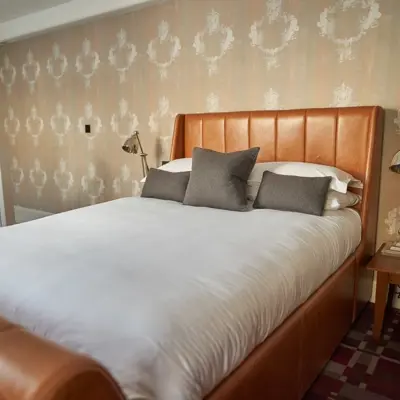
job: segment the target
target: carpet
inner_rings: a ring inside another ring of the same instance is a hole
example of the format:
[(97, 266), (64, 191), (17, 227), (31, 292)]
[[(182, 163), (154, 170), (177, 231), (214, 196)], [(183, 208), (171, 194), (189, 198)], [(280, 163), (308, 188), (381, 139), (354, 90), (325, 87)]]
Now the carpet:
[(374, 342), (372, 338), (373, 312), (373, 305), (369, 305), (361, 315), (335, 352), (332, 357), (303, 400), (320, 400), (324, 399), (335, 400), (400, 400), (400, 310), (392, 309), (386, 313), (383, 335), (380, 343)]

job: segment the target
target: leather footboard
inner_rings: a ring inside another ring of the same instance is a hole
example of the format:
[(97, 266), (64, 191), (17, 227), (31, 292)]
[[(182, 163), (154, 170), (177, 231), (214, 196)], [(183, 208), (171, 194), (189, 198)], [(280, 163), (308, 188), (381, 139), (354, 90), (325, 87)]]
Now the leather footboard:
[(118, 386), (106, 370), (94, 361), (86, 357), (75, 354), (52, 343), (37, 337), (12, 324), (0, 318), (0, 400), (123, 400), (124, 396)]

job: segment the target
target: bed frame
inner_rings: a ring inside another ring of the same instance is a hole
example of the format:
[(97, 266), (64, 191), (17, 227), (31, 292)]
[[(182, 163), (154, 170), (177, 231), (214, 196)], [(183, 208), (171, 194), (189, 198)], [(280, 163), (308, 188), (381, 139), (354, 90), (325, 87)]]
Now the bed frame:
[[(353, 107), (348, 108), (288, 110), (179, 115), (176, 117), (171, 155), (171, 159), (191, 157), (193, 148), (197, 146), (227, 152), (246, 149), (255, 146), (260, 146), (258, 162), (273, 161), (303, 161), (335, 166), (350, 173), (364, 183), (363, 200), (358, 209), (361, 215), (363, 232), (359, 247), (330, 278), (271, 335), (249, 355), (245, 361), (207, 396), (207, 400), (230, 400), (301, 399), (370, 297), (372, 285), (372, 276), (364, 267), (375, 251), (381, 165), (383, 126), (383, 110), (379, 107)], [(51, 400), (121, 400), (124, 396), (106, 370), (88, 358), (76, 355), (42, 339), (36, 337), (0, 319), (0, 399)]]

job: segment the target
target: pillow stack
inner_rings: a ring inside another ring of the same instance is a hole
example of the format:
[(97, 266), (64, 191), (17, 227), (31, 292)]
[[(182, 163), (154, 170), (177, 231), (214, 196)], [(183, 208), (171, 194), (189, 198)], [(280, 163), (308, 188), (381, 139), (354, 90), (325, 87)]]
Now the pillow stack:
[[(307, 180), (299, 178), (331, 178), (327, 191), (323, 206), (323, 210), (327, 211), (332, 210), (337, 210), (355, 205), (360, 201), (360, 197), (352, 192), (348, 191), (348, 187), (358, 188), (362, 188), (362, 183), (350, 174), (335, 167), (317, 164), (300, 162), (267, 162), (256, 164), (249, 178), (248, 185), (248, 197), (250, 202), (255, 202), (253, 207), (257, 207), (256, 199), (263, 180), (264, 173), (268, 171), (281, 176), (289, 176), (293, 177), (291, 183), (297, 186), (297, 194), (291, 193), (286, 180), (286, 186), (284, 193), (280, 193), (281, 196), (291, 196), (300, 201), (300, 192), (301, 196), (305, 202), (312, 191), (305, 195), (305, 187)], [(275, 178), (275, 186), (285, 185), (284, 180)], [(315, 200), (319, 194), (315, 193)]]
[(193, 157), (174, 160), (157, 169), (151, 169), (145, 181), (141, 197), (157, 198), (181, 202), (186, 205), (216, 208), (237, 211), (247, 211), (253, 207), (305, 213), (313, 215), (322, 215), (325, 210), (337, 210), (356, 205), (360, 200), (360, 196), (348, 191), (348, 187), (362, 188), (362, 183), (351, 175), (335, 167), (301, 162), (270, 162), (255, 164), (259, 151), (258, 147), (230, 153), (222, 153), (206, 149), (194, 148)]

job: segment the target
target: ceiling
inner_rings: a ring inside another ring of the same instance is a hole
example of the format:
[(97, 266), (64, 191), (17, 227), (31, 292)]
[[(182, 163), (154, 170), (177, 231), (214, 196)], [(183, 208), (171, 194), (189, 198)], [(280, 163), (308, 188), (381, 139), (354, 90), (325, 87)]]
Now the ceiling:
[(0, 23), (12, 20), (16, 18), (47, 9), (48, 9), (68, 2), (72, 0), (0, 0)]
[(55, 29), (107, 14), (136, 9), (149, 5), (163, 2), (164, 0), (0, 0), (0, 45), (9, 42), (28, 37), (43, 32)]

